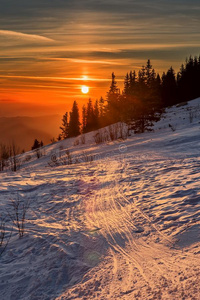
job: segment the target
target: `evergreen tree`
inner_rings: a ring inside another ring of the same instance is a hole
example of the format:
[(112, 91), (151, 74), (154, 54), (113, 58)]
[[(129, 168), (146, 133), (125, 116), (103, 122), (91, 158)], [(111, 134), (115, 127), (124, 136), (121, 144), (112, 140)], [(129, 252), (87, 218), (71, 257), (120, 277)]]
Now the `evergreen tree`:
[[(152, 121), (157, 120), (157, 116), (160, 111), (161, 106), (170, 106), (182, 101), (193, 99), (200, 96), (200, 86), (199, 82), (200, 74), (200, 56), (192, 58), (191, 55), (182, 66), (176, 77), (172, 66), (167, 72), (162, 74), (162, 80), (158, 74), (156, 74), (150, 60), (147, 61), (147, 64), (140, 69), (137, 75), (135, 71), (132, 71), (126, 74), (124, 81), (124, 89), (122, 94), (121, 94), (116, 82), (114, 73), (112, 73), (112, 80), (106, 99), (106, 106), (102, 97), (93, 104), (90, 98), (86, 106), (83, 106), (82, 113), (82, 132), (86, 132), (120, 121), (124, 121), (129, 124), (131, 123), (136, 132), (143, 132), (147, 130), (151, 130)], [(80, 129), (78, 107), (75, 101), (74, 102), (70, 116), (69, 123), (67, 113), (64, 117), (62, 127), (62, 138), (65, 133), (67, 137), (79, 135)]]
[(107, 94), (107, 102), (106, 113), (107, 123), (110, 124), (119, 121), (119, 113), (120, 115), (119, 108), (119, 96), (120, 94), (119, 89), (117, 85), (117, 83), (115, 79), (115, 75), (113, 71), (112, 75), (112, 79), (109, 91)]
[(128, 95), (130, 92), (130, 78), (128, 72), (125, 77), (124, 84), (124, 89), (123, 93), (126, 95)]
[(74, 137), (79, 135), (80, 133), (80, 128), (79, 115), (79, 111), (78, 106), (76, 101), (74, 101), (71, 112), (70, 113), (69, 127), (68, 132), (68, 137)]
[(138, 78), (135, 72), (130, 72), (129, 79), (130, 83), (128, 84), (128, 75), (125, 79), (125, 87), (128, 85), (130, 89), (123, 92), (123, 101), (121, 101), (121, 114), (123, 114), (123, 120), (133, 125), (133, 129), (137, 132), (143, 132), (150, 129), (152, 122), (156, 117), (155, 112), (160, 105), (161, 92), (160, 81), (160, 77), (156, 75), (155, 71), (152, 66), (150, 60), (148, 60), (146, 66), (141, 68), (138, 73)]
[(86, 109), (85, 105), (83, 105), (82, 110), (82, 133), (85, 133), (86, 131), (87, 117), (86, 113)]
[(69, 132), (69, 123), (68, 116), (68, 112), (66, 112), (62, 119), (62, 126), (60, 128), (62, 132), (61, 131), (60, 137), (61, 139), (65, 139), (68, 138)]
[(104, 108), (105, 102), (103, 98), (102, 96), (99, 100), (99, 117), (102, 118), (103, 118), (104, 114), (105, 106)]
[(154, 79), (152, 75), (155, 74), (154, 69), (153, 71), (152, 66), (150, 61), (148, 58), (147, 64), (145, 68), (145, 74), (146, 72), (145, 77), (146, 77), (145, 80), (147, 82), (145, 82), (148, 87), (150, 87), (151, 84), (153, 79)]
[(185, 65), (182, 65), (180, 71), (177, 76), (177, 81), (179, 97), (179, 102), (187, 101), (193, 99), (194, 99), (200, 96), (200, 86), (199, 82), (200, 74), (200, 58), (194, 57), (193, 59), (190, 55), (189, 59), (186, 59)]
[(176, 104), (178, 101), (178, 95), (177, 84), (176, 80), (175, 73), (172, 67), (167, 71), (166, 75), (165, 73), (163, 73), (162, 78), (162, 97), (163, 105), (166, 106), (170, 106)]
[(62, 137), (60, 133), (57, 138), (57, 141), (61, 141), (62, 139)]
[(143, 65), (140, 71), (139, 69), (138, 75), (138, 79), (137, 80), (140, 94), (143, 90), (144, 92), (144, 90), (146, 86), (146, 70), (144, 66)]
[(132, 72), (131, 70), (130, 75), (130, 89), (128, 94), (134, 96), (136, 85), (137, 78), (136, 73), (135, 71)]
[(111, 95), (115, 95), (119, 93), (119, 89), (118, 89), (116, 80), (115, 79), (116, 76), (115, 75), (113, 71), (112, 76), (112, 80), (108, 94), (108, 96)]
[(86, 115), (86, 132), (87, 132), (91, 131), (95, 129), (95, 117), (94, 110), (93, 106), (92, 101), (93, 100), (89, 99), (87, 104)]
[(99, 119), (100, 115), (99, 108), (99, 102), (100, 101), (96, 100), (94, 106), (94, 125), (95, 129), (98, 129), (99, 127)]
[(40, 148), (40, 146), (41, 146), (39, 141), (36, 139), (35, 138), (34, 143), (31, 149), (34, 150)]

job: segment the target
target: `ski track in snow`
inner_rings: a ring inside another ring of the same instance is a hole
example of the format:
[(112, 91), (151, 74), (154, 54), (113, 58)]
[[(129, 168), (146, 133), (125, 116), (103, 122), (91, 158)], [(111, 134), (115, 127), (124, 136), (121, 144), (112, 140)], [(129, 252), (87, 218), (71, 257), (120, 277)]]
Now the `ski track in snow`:
[[(11, 209), (8, 203), (19, 195), (22, 199), (30, 199), (30, 207), (27, 214), (26, 231), (24, 237), (19, 239), (15, 227), (7, 248), (0, 258), (0, 300), (25, 300), (116, 299), (163, 299), (167, 300), (200, 299), (200, 189), (200, 159), (198, 148), (200, 133), (198, 123), (188, 125), (172, 134), (166, 124), (175, 122), (183, 112), (184, 119), (188, 111), (173, 107), (156, 127), (161, 126), (165, 133), (160, 132), (134, 136), (124, 142), (98, 146), (88, 146), (90, 153), (98, 154), (100, 158), (94, 162), (52, 168), (48, 166), (47, 159), (34, 161), (15, 173), (0, 173), (0, 210), (6, 214), (8, 228), (12, 226), (6, 213)], [(120, 151), (120, 145), (126, 145), (125, 152)], [(49, 146), (49, 154), (57, 145)]]
[[(126, 178), (138, 177), (138, 173), (133, 173), (131, 169), (127, 169), (122, 165), (120, 171), (120, 166), (113, 160), (107, 168), (107, 174), (105, 177), (108, 181), (103, 180), (101, 189), (98, 194), (90, 198), (91, 199), (87, 204), (83, 203), (83, 207), (89, 208), (86, 214), (86, 227), (91, 228), (97, 226), (101, 235), (105, 238), (108, 246), (108, 257), (110, 268), (102, 274), (101, 269), (105, 269), (105, 260), (103, 260), (103, 265), (92, 271), (91, 279), (86, 281), (84, 284), (80, 284), (58, 299), (78, 299), (85, 295), (86, 299), (122, 299), (198, 299), (199, 295), (199, 291), (198, 280), (200, 272), (199, 263), (199, 256), (196, 252), (195, 248), (190, 252), (182, 250), (178, 244), (173, 231), (169, 232), (169, 225), (165, 231), (154, 219), (154, 216), (149, 216), (145, 212), (149, 203), (143, 199), (133, 200), (131, 196), (131, 191), (139, 191), (141, 188), (141, 195), (147, 182), (151, 181), (152, 190), (159, 183), (153, 179), (156, 174), (151, 177), (146, 174), (152, 174), (147, 166), (145, 174), (148, 177), (142, 179), (133, 185), (134, 180), (124, 184), (121, 176)], [(171, 210), (167, 215), (166, 206), (163, 208), (165, 212), (163, 218), (176, 212)], [(188, 224), (186, 220), (184, 225), (187, 229), (192, 225), (188, 216)], [(169, 167), (172, 161), (168, 161), (169, 165), (165, 171), (169, 173)], [(170, 224), (172, 228), (178, 224)], [(181, 167), (179, 164), (179, 171), (181, 174)], [(183, 229), (179, 226), (180, 233)], [(168, 199), (168, 207), (171, 202)], [(103, 188), (106, 185), (107, 189)], [(162, 189), (160, 193), (162, 196)]]

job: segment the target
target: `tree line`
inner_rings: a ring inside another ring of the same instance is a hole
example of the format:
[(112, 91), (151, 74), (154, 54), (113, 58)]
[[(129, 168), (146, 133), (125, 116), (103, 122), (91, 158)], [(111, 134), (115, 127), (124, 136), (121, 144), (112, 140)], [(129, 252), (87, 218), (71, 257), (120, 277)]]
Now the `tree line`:
[[(200, 97), (200, 58), (190, 56), (180, 68), (177, 75), (172, 67), (165, 73), (161, 76), (156, 72), (148, 59), (146, 66), (143, 66), (137, 73), (135, 70), (127, 73), (124, 79), (124, 87), (121, 93), (117, 84), (115, 75), (113, 72), (110, 86), (105, 99), (101, 97), (93, 103), (91, 99), (82, 107), (82, 121), (80, 118), (78, 103), (74, 101), (71, 111), (65, 113), (62, 119), (61, 132), (57, 140), (60, 140), (76, 136), (119, 122), (123, 122), (127, 124), (129, 129), (133, 129), (135, 133), (139, 133), (151, 130), (152, 122), (159, 119), (162, 112), (163, 108)], [(14, 142), (10, 145), (0, 144), (0, 171), (11, 166), (11, 170), (15, 171), (21, 166), (17, 156), (21, 152)], [(41, 150), (44, 144), (36, 139), (31, 149), (35, 151), (38, 159), (42, 154)], [(52, 138), (51, 143), (56, 142)]]
[(196, 98), (200, 96), (200, 58), (190, 56), (181, 67), (177, 75), (172, 67), (165, 73), (161, 76), (156, 72), (148, 59), (146, 66), (143, 66), (137, 73), (135, 70), (127, 73), (124, 80), (124, 88), (121, 93), (116, 81), (115, 73), (113, 73), (110, 87), (105, 99), (101, 98), (93, 103), (90, 98), (87, 104), (82, 107), (82, 122), (80, 122), (79, 108), (77, 102), (74, 101), (71, 112), (66, 112), (62, 119), (61, 133), (57, 140), (65, 139), (71, 137), (78, 136), (79, 134), (89, 132), (117, 122), (125, 122), (137, 133), (151, 130), (152, 121), (157, 120), (163, 108)]

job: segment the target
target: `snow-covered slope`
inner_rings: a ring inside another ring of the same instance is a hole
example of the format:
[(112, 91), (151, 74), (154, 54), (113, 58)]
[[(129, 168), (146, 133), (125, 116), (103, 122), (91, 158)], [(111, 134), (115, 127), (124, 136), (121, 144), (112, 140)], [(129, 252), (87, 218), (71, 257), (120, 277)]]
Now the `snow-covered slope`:
[[(199, 152), (200, 138), (200, 98), (178, 106), (167, 109), (161, 120), (154, 125), (154, 132), (131, 136), (125, 141), (117, 141), (96, 145), (93, 138), (94, 133), (86, 134), (86, 143), (74, 146), (75, 139), (66, 140), (45, 147), (43, 151), (45, 155), (38, 160), (35, 153), (26, 153), (21, 156), (22, 165), (17, 173), (8, 172), (0, 173), (0, 213), (5, 216), (8, 235), (12, 224), (8, 215), (12, 215), (14, 209), (10, 204), (11, 199), (31, 203), (26, 215), (25, 234), (19, 239), (15, 226), (7, 247), (0, 258), (0, 300), (90, 299), (200, 299), (200, 184), (200, 156)], [(74, 164), (62, 165), (63, 158), (72, 160)], [(66, 156), (66, 149), (71, 152)]]

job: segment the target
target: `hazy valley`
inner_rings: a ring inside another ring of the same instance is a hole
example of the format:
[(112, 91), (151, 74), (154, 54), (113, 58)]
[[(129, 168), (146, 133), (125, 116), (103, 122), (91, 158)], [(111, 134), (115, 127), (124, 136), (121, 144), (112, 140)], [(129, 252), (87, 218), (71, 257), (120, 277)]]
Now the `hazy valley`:
[(58, 115), (46, 115), (48, 116), (30, 117), (23, 116), (15, 117), (0, 117), (0, 143), (10, 144), (14, 141), (16, 145), (20, 147), (21, 150), (26, 150), (26, 151), (30, 150), (32, 146), (35, 139), (42, 140), (44, 144), (50, 144), (53, 137), (56, 139), (60, 132), (59, 125), (60, 127), (62, 116)]

